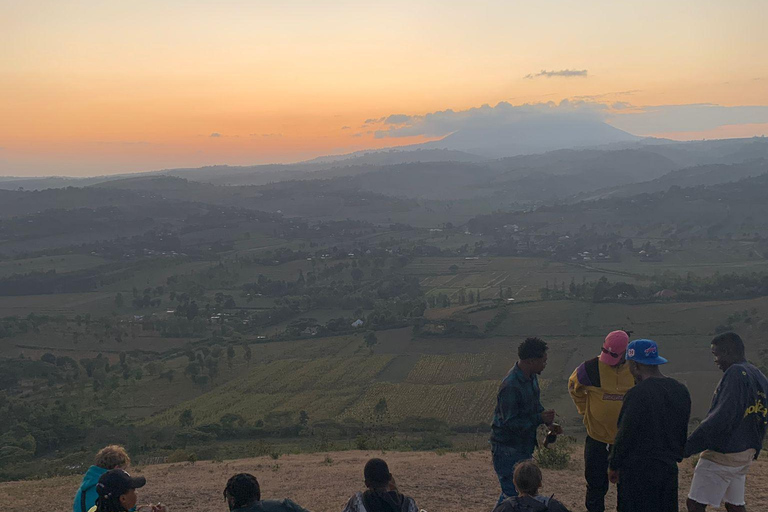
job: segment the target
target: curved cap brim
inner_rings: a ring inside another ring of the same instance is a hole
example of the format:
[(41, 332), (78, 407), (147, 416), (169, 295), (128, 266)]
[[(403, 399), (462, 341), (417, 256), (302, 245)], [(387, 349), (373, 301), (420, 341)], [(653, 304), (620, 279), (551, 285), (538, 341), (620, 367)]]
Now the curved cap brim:
[(142, 476), (138, 477), (132, 477), (131, 480), (131, 488), (136, 489), (143, 487), (146, 483), (146, 478)]

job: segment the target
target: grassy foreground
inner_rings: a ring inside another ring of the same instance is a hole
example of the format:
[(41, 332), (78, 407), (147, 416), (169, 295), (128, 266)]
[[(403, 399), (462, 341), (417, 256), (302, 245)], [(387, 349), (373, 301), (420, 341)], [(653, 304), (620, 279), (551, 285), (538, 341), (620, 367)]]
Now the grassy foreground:
[[(133, 468), (133, 473), (147, 476), (148, 484), (140, 493), (139, 503), (162, 500), (174, 511), (195, 512), (226, 511), (221, 493), (228, 477), (238, 472), (252, 472), (259, 479), (264, 499), (290, 497), (313, 512), (329, 512), (341, 510), (349, 496), (363, 487), (362, 468), (369, 457), (382, 457), (387, 460), (402, 492), (415, 498), (418, 505), (430, 512), (486, 512), (492, 509), (499, 491), (489, 452), (483, 451), (460, 453), (351, 451), (281, 456), (278, 460), (266, 457), (215, 462), (167, 464)], [(4, 512), (54, 511), (71, 511), (71, 501), (80, 481), (80, 477), (59, 477), (45, 480), (1, 483), (0, 500)], [(545, 493), (553, 493), (573, 511), (583, 511), (583, 458), (576, 447), (571, 462), (566, 470), (544, 470)], [(751, 510), (761, 510), (768, 501), (768, 462), (762, 458), (752, 466), (747, 482), (747, 503)], [(686, 460), (680, 466), (680, 499), (683, 507), (693, 470), (693, 460)], [(615, 506), (615, 493), (612, 489), (607, 500), (608, 510)]]

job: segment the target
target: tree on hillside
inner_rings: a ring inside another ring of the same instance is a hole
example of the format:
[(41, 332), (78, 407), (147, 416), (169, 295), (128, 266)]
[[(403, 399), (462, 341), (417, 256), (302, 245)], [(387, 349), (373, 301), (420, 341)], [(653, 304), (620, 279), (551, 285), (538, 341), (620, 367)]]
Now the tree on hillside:
[(233, 428), (236, 424), (242, 428), (246, 423), (245, 419), (241, 415), (233, 413), (225, 413), (220, 419), (220, 424), (224, 427), (229, 429)]
[(197, 376), (199, 376), (201, 372), (201, 364), (197, 361), (191, 361), (185, 369), (184, 373), (194, 382)]
[(124, 303), (124, 299), (122, 293), (118, 292), (115, 297), (114, 303), (117, 308), (119, 308), (123, 307)]
[(375, 406), (373, 411), (375, 416), (377, 420), (382, 420), (388, 413), (388, 407), (386, 399), (382, 397)]
[(247, 344), (243, 344), (244, 351), (244, 355), (243, 356), (246, 362), (250, 365), (252, 357), (252, 354), (250, 346), (246, 343)]
[(228, 345), (227, 349), (227, 353), (228, 365), (230, 369), (233, 367), (233, 360), (235, 356), (235, 350), (233, 345)]
[(179, 415), (179, 424), (183, 427), (191, 427), (194, 422), (194, 418), (191, 409), (184, 409)]
[(377, 338), (375, 334), (375, 332), (371, 331), (365, 335), (364, 341), (366, 346), (370, 348), (374, 346), (377, 342)]

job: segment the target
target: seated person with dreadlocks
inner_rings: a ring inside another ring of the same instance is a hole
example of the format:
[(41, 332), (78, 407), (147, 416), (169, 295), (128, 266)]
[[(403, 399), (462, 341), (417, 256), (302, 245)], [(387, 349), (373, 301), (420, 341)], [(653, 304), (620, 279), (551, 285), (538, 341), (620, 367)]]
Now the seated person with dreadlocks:
[(543, 479), (541, 471), (532, 459), (518, 463), (514, 470), (513, 477), (513, 483), (519, 495), (507, 498), (492, 511), (494, 512), (569, 512), (566, 507), (552, 496), (544, 496), (539, 494)]
[(256, 478), (252, 475), (244, 473), (240, 473), (235, 475), (228, 480), (224, 493), (224, 497), (228, 504), (230, 511), (235, 512), (309, 512), (308, 511), (289, 499), (279, 500), (261, 500), (260, 486)]
[(385, 461), (381, 459), (376, 458), (368, 460), (364, 468), (365, 485), (368, 489), (364, 492), (359, 492), (352, 496), (342, 512), (418, 512), (418, 508), (412, 498), (402, 495), (397, 489), (393, 478)]
[[(137, 497), (136, 489), (143, 487), (147, 480), (143, 477), (132, 477), (125, 471), (121, 469), (114, 469), (105, 473), (100, 477), (96, 487), (98, 497), (95, 504), (88, 512), (127, 512), (136, 509)], [(155, 505), (145, 505), (138, 507), (139, 511), (151, 510), (151, 512), (168, 512), (168, 507), (159, 503)]]

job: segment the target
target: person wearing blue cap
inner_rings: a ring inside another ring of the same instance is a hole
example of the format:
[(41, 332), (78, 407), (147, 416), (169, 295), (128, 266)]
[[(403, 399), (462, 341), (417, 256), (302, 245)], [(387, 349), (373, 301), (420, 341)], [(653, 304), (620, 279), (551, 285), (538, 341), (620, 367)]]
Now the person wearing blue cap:
[(618, 511), (623, 512), (678, 512), (678, 464), (683, 458), (691, 409), (690, 394), (685, 386), (674, 379), (663, 375), (659, 367), (669, 361), (660, 356), (657, 344), (649, 339), (633, 340), (628, 346), (626, 357), (630, 370), (637, 384), (625, 396), (618, 420), (618, 431), (609, 456), (609, 481), (618, 485)]

